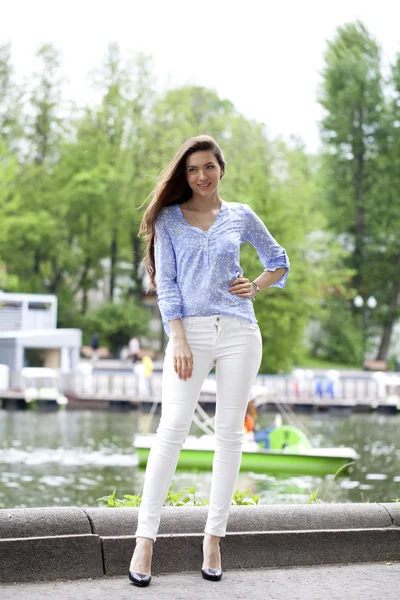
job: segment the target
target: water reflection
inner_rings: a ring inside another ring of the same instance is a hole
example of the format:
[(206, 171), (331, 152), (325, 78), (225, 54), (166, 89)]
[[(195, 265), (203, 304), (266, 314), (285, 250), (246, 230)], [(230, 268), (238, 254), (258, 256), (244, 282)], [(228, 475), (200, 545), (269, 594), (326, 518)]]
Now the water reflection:
[[(0, 410), (0, 507), (57, 506), (97, 506), (96, 499), (117, 488), (117, 496), (141, 493), (144, 472), (136, 468), (136, 458), (132, 449), (132, 437), (135, 432), (155, 431), (158, 416), (150, 423), (147, 415), (141, 415), (137, 410), (128, 413), (88, 412), (35, 413), (30, 411), (10, 413)], [(374, 413), (368, 415), (331, 413), (317, 413), (300, 417), (311, 434), (315, 444), (321, 446), (352, 446), (362, 457), (344, 478), (303, 476), (277, 477), (266, 474), (240, 473), (238, 486), (241, 490), (248, 489), (254, 494), (262, 494), (261, 502), (269, 504), (303, 502), (318, 488), (318, 497), (327, 502), (389, 501), (400, 496), (400, 447), (399, 434), (400, 416), (385, 416)], [(177, 471), (174, 479), (176, 490), (191, 486), (196, 482), (198, 496), (208, 497), (211, 481), (211, 473), (186, 473)], [(273, 413), (266, 413), (261, 416), (261, 425), (267, 426), (273, 419)]]

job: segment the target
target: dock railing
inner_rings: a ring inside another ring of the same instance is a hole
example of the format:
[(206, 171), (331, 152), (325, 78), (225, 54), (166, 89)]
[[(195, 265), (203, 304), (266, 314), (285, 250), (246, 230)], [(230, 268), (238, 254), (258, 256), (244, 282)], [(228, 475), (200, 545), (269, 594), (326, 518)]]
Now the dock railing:
[[(325, 376), (316, 376), (300, 379), (292, 375), (267, 375), (259, 374), (253, 387), (251, 397), (255, 399), (257, 404), (283, 403), (308, 406), (350, 406), (363, 405), (374, 409), (379, 404), (397, 404), (400, 410), (400, 376), (396, 374), (385, 374), (385, 379), (371, 375), (355, 377), (343, 376), (332, 379)], [(162, 373), (154, 371), (150, 380), (144, 381), (135, 372), (120, 373), (60, 374), (59, 385), (61, 393), (73, 395), (76, 399), (102, 399), (134, 401), (138, 399), (147, 399), (153, 402), (161, 399), (161, 387)], [(210, 374), (204, 383), (202, 393), (209, 401), (215, 400), (216, 386), (215, 374)], [(18, 393), (22, 388), (21, 374), (15, 371), (10, 371), (10, 393)]]

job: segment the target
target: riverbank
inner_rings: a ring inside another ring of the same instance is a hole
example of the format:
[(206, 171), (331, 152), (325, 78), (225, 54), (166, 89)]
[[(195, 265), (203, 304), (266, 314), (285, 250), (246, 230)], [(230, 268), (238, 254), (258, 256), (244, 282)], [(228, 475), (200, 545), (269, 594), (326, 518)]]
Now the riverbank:
[[(224, 566), (227, 571), (335, 564), (353, 564), (370, 562), (391, 563), (400, 561), (400, 503), (360, 504), (241, 506), (231, 508), (227, 534), (221, 544)], [(122, 509), (38, 508), (0, 510), (0, 579), (2, 583), (98, 578), (125, 575), (135, 543), (134, 537), (137, 521), (137, 509)], [(155, 548), (153, 563), (154, 575), (197, 571), (201, 562), (200, 546), (207, 515), (207, 507), (163, 508), (159, 535)]]

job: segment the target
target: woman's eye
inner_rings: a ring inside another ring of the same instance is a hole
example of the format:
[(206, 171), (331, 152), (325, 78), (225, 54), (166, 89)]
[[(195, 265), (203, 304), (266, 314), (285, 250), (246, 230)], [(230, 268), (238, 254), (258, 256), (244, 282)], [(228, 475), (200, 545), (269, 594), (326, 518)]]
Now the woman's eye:
[(214, 167), (214, 165), (208, 165), (209, 170), (210, 169), (213, 169)]

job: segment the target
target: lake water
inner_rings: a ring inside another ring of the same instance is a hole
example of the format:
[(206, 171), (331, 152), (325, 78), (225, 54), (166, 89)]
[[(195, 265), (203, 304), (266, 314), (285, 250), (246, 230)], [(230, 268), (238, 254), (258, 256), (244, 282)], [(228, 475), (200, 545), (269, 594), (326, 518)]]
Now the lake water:
[[(0, 508), (51, 506), (101, 506), (97, 499), (117, 489), (117, 496), (141, 493), (144, 471), (136, 468), (132, 443), (133, 433), (148, 430), (148, 416), (136, 411), (125, 413), (94, 411), (46, 413), (0, 411)], [(330, 476), (325, 477), (299, 476), (279, 478), (275, 476), (244, 473), (239, 475), (238, 488), (262, 495), (260, 503), (266, 504), (289, 503), (304, 503), (315, 489), (319, 488), (318, 497), (325, 502), (387, 502), (400, 496), (400, 415), (360, 414), (332, 413), (303, 414), (299, 417), (313, 437), (317, 446), (352, 446), (362, 457), (346, 476), (334, 479)], [(200, 497), (208, 498), (211, 480), (211, 473), (177, 472), (174, 479), (176, 491), (195, 484)], [(260, 416), (261, 425), (268, 426), (273, 421), (273, 413), (265, 413)], [(159, 418), (157, 414), (149, 429), (154, 432)]]

